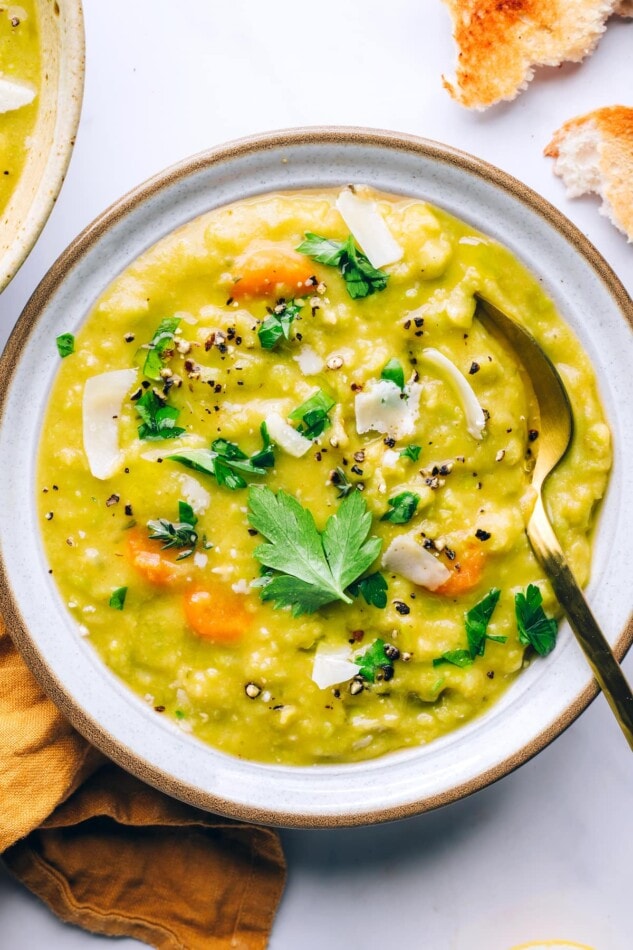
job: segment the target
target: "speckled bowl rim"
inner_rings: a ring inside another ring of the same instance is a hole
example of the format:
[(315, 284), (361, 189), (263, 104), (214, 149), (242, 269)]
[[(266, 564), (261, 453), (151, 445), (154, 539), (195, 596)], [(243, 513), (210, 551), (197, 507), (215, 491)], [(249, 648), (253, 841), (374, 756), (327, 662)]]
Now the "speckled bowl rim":
[[(57, 17), (63, 17), (64, 35), (60, 43), (60, 56), (54, 132), (44, 170), (31, 200), (25, 220), (19, 223), (16, 237), (4, 254), (0, 256), (0, 293), (9, 284), (32, 250), (50, 215), (61, 190), (72, 155), (80, 119), (84, 88), (85, 66), (85, 40), (83, 10), (81, 0), (48, 0)], [(33, 135), (37, 133), (38, 118)], [(47, 67), (43, 62), (42, 71)]]
[[(502, 189), (540, 215), (578, 251), (608, 291), (618, 309), (633, 329), (633, 303), (617, 276), (587, 238), (555, 207), (517, 179), (484, 161), (452, 147), (407, 134), (374, 129), (339, 127), (309, 127), (276, 131), (243, 138), (196, 155), (165, 170), (122, 197), (87, 227), (55, 262), (27, 304), (0, 358), (0, 377), (6, 382), (0, 393), (0, 427), (3, 421), (6, 399), (18, 358), (47, 302), (63, 282), (65, 275), (90, 249), (99, 237), (140, 203), (177, 181), (208, 165), (272, 149), (306, 145), (357, 145), (409, 152), (457, 167)], [(593, 681), (577, 695), (558, 718), (506, 758), (471, 779), (444, 791), (391, 807), (366, 811), (330, 814), (263, 809), (233, 802), (178, 779), (133, 752), (89, 715), (66, 690), (63, 683), (53, 675), (41, 657), (36, 640), (29, 632), (10, 586), (5, 564), (0, 554), (0, 611), (19, 651), (45, 691), (75, 727), (89, 741), (120, 766), (164, 792), (204, 810), (213, 811), (232, 818), (287, 827), (317, 828), (355, 826), (401, 819), (428, 811), (461, 799), (504, 777), (546, 747), (575, 720), (599, 692)], [(632, 613), (613, 646), (616, 657), (621, 660), (633, 641), (633, 617)]]

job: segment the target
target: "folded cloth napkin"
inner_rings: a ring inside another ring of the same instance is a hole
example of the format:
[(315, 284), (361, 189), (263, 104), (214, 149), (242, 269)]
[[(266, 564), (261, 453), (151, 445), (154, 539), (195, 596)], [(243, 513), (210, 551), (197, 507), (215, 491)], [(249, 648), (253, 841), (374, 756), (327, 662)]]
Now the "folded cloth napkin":
[(102, 934), (133, 937), (161, 950), (254, 950), (265, 948), (285, 880), (285, 863), (278, 835), (274, 831), (211, 815), (162, 795), (112, 764), (78, 735), (42, 691), (20, 657), (0, 619), (0, 853), (9, 870), (64, 920)]

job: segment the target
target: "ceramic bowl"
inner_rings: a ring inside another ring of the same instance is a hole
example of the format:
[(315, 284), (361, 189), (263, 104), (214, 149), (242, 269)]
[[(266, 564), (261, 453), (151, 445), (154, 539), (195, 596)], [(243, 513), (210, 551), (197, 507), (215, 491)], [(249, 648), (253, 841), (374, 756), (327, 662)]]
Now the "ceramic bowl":
[(84, 75), (84, 36), (81, 0), (37, 0), (36, 6), (39, 20), (42, 68), (38, 113), (26, 165), (0, 220), (0, 291), (9, 283), (29, 253), (46, 222), (61, 188), (73, 148), (80, 115)]
[(576, 228), (543, 199), (506, 174), (477, 159), (438, 144), (403, 135), (359, 129), (308, 129), (274, 133), (236, 142), (195, 157), (159, 175), (119, 201), (81, 234), (51, 269), (27, 305), (1, 361), (0, 481), (5, 502), (0, 508), (1, 572), (0, 606), (18, 646), (44, 688), (82, 734), (122, 766), (164, 791), (205, 809), (248, 820), (307, 827), (350, 825), (408, 816), (456, 800), (503, 776), (530, 758), (565, 729), (596, 695), (596, 685), (566, 623), (562, 625), (557, 648), (548, 658), (532, 663), (488, 713), (433, 744), (357, 764), (311, 767), (279, 767), (238, 760), (206, 746), (158, 716), (110, 672), (78, 630), (48, 575), (35, 510), (35, 466), (40, 426), (58, 360), (52, 341), (60, 332), (77, 329), (104, 288), (146, 248), (183, 223), (215, 207), (263, 192), (364, 182), (384, 191), (429, 199), (506, 244), (539, 277), (593, 360), (614, 441), (615, 465), (596, 531), (592, 579), (586, 594), (619, 659), (633, 640), (631, 601), (633, 506), (625, 501), (633, 496), (633, 372), (633, 303), (609, 267)]

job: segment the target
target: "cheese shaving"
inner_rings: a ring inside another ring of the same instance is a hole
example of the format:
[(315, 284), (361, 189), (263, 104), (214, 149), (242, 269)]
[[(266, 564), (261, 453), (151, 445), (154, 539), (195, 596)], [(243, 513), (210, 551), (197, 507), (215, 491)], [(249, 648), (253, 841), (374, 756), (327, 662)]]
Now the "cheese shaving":
[(358, 197), (350, 188), (346, 188), (339, 195), (336, 202), (336, 207), (353, 236), (374, 268), (378, 268), (394, 263), (402, 258), (404, 253), (403, 248), (397, 243), (374, 202)]
[(470, 435), (477, 440), (482, 440), (486, 421), (484, 412), (475, 394), (467, 380), (452, 362), (438, 350), (433, 348), (425, 348), (421, 354), (424, 358), (438, 369), (446, 372), (457, 391), (462, 403), (462, 407), (466, 417), (467, 429)]
[(382, 566), (386, 569), (400, 575), (415, 584), (434, 591), (450, 578), (450, 570), (432, 554), (419, 544), (415, 537), (415, 533), (410, 533), (397, 536), (391, 543), (382, 558)]
[(277, 413), (271, 413), (266, 416), (265, 422), (271, 439), (281, 448), (290, 455), (296, 458), (300, 458), (309, 451), (313, 444), (311, 440), (307, 439), (298, 432)]
[(124, 398), (135, 383), (137, 376), (137, 369), (125, 369), (103, 373), (86, 380), (83, 397), (83, 444), (91, 473), (94, 477), (104, 480), (109, 478), (122, 466), (123, 454), (120, 449), (118, 435), (118, 420)]
[(0, 113), (3, 113), (16, 110), (30, 104), (34, 99), (37, 91), (29, 84), (0, 76)]
[(397, 439), (412, 435), (415, 431), (416, 422), (419, 415), (419, 405), (422, 388), (418, 383), (409, 383), (403, 391), (391, 380), (369, 380), (362, 392), (358, 393), (355, 398), (355, 412), (357, 433), (362, 434), (373, 430)]
[(325, 689), (350, 680), (359, 673), (360, 667), (351, 661), (352, 653), (348, 647), (338, 648), (320, 644), (314, 658), (312, 674), (312, 679), (320, 689)]

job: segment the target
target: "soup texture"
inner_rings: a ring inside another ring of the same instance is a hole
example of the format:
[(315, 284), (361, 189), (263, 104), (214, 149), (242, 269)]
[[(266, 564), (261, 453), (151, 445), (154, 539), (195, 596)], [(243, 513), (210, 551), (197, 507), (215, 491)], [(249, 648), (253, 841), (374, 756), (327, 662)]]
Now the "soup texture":
[(39, 85), (40, 67), (39, 37), (35, 1), (23, 0), (19, 5), (0, 4), (0, 215), (4, 210), (26, 164), (29, 145), (28, 139), (33, 130), (37, 112), (37, 90)]
[(42, 431), (38, 490), (43, 537), (53, 579), (75, 620), (109, 667), (156, 711), (220, 750), (248, 759), (299, 765), (354, 761), (429, 742), (488, 710), (528, 662), (537, 662), (555, 647), (558, 608), (529, 547), (524, 529), (535, 499), (529, 476), (539, 445), (539, 420), (532, 393), (511, 350), (478, 319), (474, 293), (479, 292), (528, 326), (555, 362), (568, 388), (577, 420), (573, 446), (547, 485), (547, 503), (560, 541), (580, 582), (588, 581), (593, 516), (610, 468), (610, 439), (590, 362), (538, 283), (505, 247), (421, 200), (386, 196), (358, 186), (335, 191), (267, 195), (213, 211), (161, 240), (115, 280), (94, 307), (77, 336), (65, 334), (56, 340), (62, 359)]

